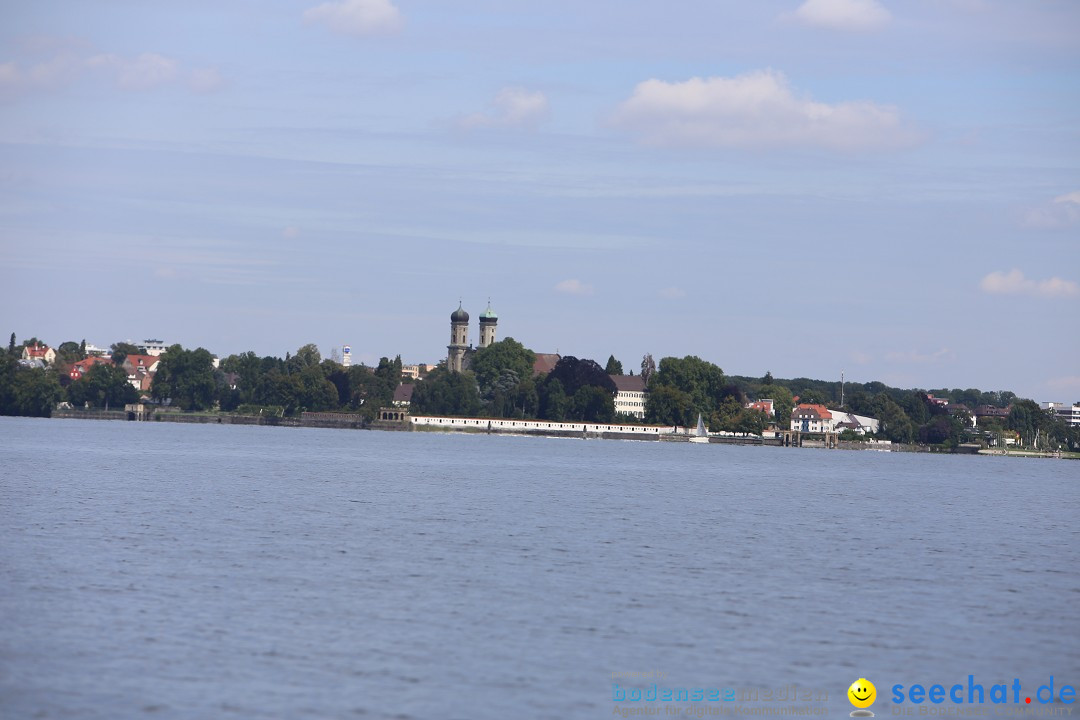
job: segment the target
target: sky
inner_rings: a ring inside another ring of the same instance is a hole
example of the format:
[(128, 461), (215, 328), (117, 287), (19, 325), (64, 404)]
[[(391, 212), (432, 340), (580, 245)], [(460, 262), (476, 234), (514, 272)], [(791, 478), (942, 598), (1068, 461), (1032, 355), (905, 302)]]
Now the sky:
[(605, 360), (612, 354), (635, 370), (643, 357), (698, 355), (737, 375), (880, 381), (899, 387), (1007, 389), (1039, 401), (1080, 401), (1080, 3), (1069, 0), (728, 0), (525, 2), (518, 0), (234, 0), (37, 2), (0, 7), (0, 331), (51, 343), (159, 339), (226, 355), (250, 350), (279, 356), (312, 342), (327, 356), (349, 343), (356, 363), (399, 354), (407, 364), (445, 359), (450, 314), (461, 302), (472, 315), (471, 343), (489, 298), (500, 330), (535, 350)]

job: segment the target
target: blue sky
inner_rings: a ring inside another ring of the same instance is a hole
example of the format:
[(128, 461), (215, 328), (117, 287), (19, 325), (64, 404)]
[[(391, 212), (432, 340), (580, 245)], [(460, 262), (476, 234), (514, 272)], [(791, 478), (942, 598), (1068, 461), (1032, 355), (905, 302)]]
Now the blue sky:
[(642, 355), (700, 355), (734, 374), (878, 380), (903, 387), (1009, 389), (1038, 400), (1080, 401), (1080, 3), (1063, 0), (835, 0), (628, 2), (370, 0), (275, 2), (143, 1), (8, 3), (0, 12), (0, 288), (2, 330), (51, 342), (159, 338), (226, 354), (248, 350), (279, 355), (312, 341), (324, 351), (348, 342), (362, 361), (400, 353), (405, 362), (434, 362), (445, 356), (449, 315), (460, 297), (475, 319), (491, 297), (501, 331), (536, 349), (637, 365)]

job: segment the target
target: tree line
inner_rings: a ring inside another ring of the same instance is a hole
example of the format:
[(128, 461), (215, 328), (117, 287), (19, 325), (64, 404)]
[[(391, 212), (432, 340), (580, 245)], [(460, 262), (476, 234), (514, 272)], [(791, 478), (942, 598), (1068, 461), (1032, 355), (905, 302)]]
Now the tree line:
[[(1017, 433), (1025, 445), (1080, 447), (1080, 430), (1009, 391), (986, 392), (975, 389), (897, 389), (881, 383), (833, 382), (806, 378), (776, 379), (768, 372), (760, 378), (725, 375), (719, 366), (695, 356), (662, 358), (658, 363), (647, 353), (640, 362), (640, 377), (648, 388), (644, 421), (653, 425), (694, 426), (700, 413), (711, 431), (759, 434), (772, 422), (787, 429), (796, 401), (824, 405), (880, 420), (878, 437), (896, 442), (954, 446), (991, 434)], [(382, 357), (376, 367), (349, 366), (322, 357), (314, 344), (307, 344), (282, 358), (246, 352), (225, 357), (216, 369), (210, 351), (173, 345), (161, 356), (149, 393), (151, 399), (189, 412), (216, 411), (294, 416), (305, 411), (355, 412), (370, 420), (391, 403), (395, 389), (402, 382), (400, 357)], [(440, 366), (414, 385), (411, 408), (413, 414), (538, 419), (575, 422), (641, 422), (637, 417), (615, 413), (613, 375), (623, 374), (623, 364), (611, 355), (603, 368), (594, 360), (566, 355), (545, 375), (534, 374), (535, 353), (510, 337), (475, 351), (468, 371), (453, 374)], [(50, 368), (27, 368), (18, 363), (23, 347), (43, 344), (35, 337), (17, 345), (14, 333), (0, 360), (0, 414), (46, 416), (64, 400), (77, 407), (117, 408), (140, 399), (121, 364), (142, 349), (129, 343), (113, 343), (111, 362), (94, 364), (79, 381), (67, 373), (72, 363), (86, 358), (85, 342), (67, 341), (56, 348), (57, 358)], [(971, 427), (970, 411), (982, 405), (1010, 409), (1004, 417), (982, 418), (977, 429)], [(746, 406), (750, 400), (772, 398), (776, 417)], [(947, 407), (931, 401), (930, 396), (950, 400)]]

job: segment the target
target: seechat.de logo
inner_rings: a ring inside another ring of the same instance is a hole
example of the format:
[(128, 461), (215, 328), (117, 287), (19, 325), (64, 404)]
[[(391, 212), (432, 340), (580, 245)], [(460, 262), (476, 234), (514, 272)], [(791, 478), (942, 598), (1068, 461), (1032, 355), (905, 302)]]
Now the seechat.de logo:
[[(920, 684), (913, 684), (907, 687), (901, 683), (892, 686), (892, 702), (896, 704), (904, 704), (908, 702), (917, 705), (927, 702), (937, 705), (942, 703), (961, 704), (1015, 704), (1030, 705), (1034, 701), (1043, 705), (1055, 702), (1055, 678), (1051, 676), (1048, 684), (1040, 685), (1033, 695), (1024, 692), (1019, 678), (1014, 678), (1011, 684), (996, 684), (986, 687), (975, 681), (974, 675), (969, 675), (966, 683), (957, 683), (950, 686), (939, 684), (927, 686)], [(1074, 703), (1076, 698), (1075, 686), (1059, 683), (1056, 697), (1058, 702), (1067, 705)]]

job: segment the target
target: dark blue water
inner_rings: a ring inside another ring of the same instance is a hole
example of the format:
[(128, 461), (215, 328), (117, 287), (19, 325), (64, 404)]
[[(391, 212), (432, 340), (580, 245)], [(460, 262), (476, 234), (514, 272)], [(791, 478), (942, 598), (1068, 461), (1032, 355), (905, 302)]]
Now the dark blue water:
[[(613, 678), (613, 674), (661, 672), (661, 685), (768, 689), (795, 685), (829, 692), (828, 717), (847, 717), (846, 686), (861, 676), (877, 683), (879, 716), (892, 714), (888, 698), (892, 684), (966, 683), (970, 673), (986, 686), (1019, 678), (1028, 694), (1050, 679), (1080, 686), (1080, 463), (1065, 461), (504, 437), (0, 418), (0, 716), (16, 718), (611, 718), (614, 685), (647, 687), (656, 680)], [(688, 704), (668, 703), (690, 717)]]

